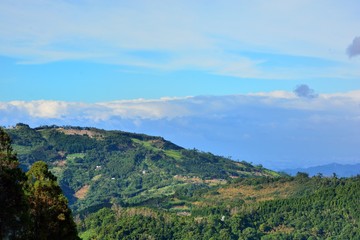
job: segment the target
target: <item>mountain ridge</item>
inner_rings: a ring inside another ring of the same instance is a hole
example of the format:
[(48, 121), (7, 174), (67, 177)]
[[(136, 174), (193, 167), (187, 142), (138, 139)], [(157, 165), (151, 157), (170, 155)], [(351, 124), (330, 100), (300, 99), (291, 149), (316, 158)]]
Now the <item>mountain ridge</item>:
[(316, 166), (305, 168), (285, 169), (283, 170), (282, 171), (291, 175), (296, 175), (298, 171), (299, 172), (303, 172), (307, 173), (311, 176), (314, 176), (318, 174), (321, 174), (325, 176), (331, 176), (335, 174), (339, 177), (351, 177), (360, 174), (360, 163), (354, 164), (345, 164), (335, 163), (331, 163), (329, 164), (328, 164)]
[(36, 128), (31, 128), (25, 124), (18, 124), (14, 127), (6, 129), (13, 140), (13, 146), (18, 155), (20, 162), (25, 169), (38, 160), (43, 160), (49, 165), (49, 169), (57, 176), (61, 187), (70, 201), (70, 205), (74, 211), (83, 212), (92, 211), (115, 203), (124, 206), (139, 206), (152, 202), (156, 203), (165, 198), (170, 198), (180, 191), (192, 191), (196, 189), (206, 189), (212, 186), (224, 184), (235, 178), (266, 176), (271, 177), (280, 175), (276, 172), (266, 169), (261, 166), (254, 166), (244, 161), (240, 162), (194, 149), (185, 149), (161, 137), (150, 136), (145, 134), (132, 133), (115, 130), (111, 131), (88, 127), (56, 126), (43, 126)]

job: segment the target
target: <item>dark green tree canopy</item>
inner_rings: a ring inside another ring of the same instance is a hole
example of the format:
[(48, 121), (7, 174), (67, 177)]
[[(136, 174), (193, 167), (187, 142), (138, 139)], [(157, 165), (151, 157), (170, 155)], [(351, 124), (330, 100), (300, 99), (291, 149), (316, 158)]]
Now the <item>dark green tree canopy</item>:
[(0, 214), (0, 239), (9, 238), (21, 238), (21, 236), (25, 234), (26, 230), (27, 212), (27, 205), (25, 197), (22, 190), (21, 182), (25, 180), (25, 175), (19, 167), (19, 163), (15, 154), (12, 149), (10, 138), (4, 130), (0, 128), (0, 205), (1, 209)]
[(49, 171), (46, 162), (35, 162), (29, 171), (25, 174), (19, 167), (18, 159), (11, 146), (11, 139), (4, 130), (0, 128), (0, 239), (34, 239), (38, 240), (47, 239), (78, 239), (76, 226), (72, 218), (71, 212), (68, 206), (68, 202), (57, 182), (55, 176)]
[(42, 161), (39, 161), (34, 163), (30, 169), (26, 174), (28, 178), (25, 186), (30, 206), (30, 214), (33, 221), (33, 232), (35, 235), (36, 239), (78, 239), (76, 227), (72, 217), (70, 209), (68, 207), (68, 202), (57, 182), (55, 176), (49, 171), (46, 163)]

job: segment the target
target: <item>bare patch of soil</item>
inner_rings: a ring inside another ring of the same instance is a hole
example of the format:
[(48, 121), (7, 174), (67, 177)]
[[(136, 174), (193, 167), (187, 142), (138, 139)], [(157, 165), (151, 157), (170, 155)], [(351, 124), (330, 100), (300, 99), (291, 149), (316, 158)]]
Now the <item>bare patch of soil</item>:
[(90, 137), (91, 138), (102, 138), (103, 136), (98, 132), (90, 130), (80, 129), (66, 129), (60, 128), (57, 130), (67, 135), (86, 135)]
[(80, 200), (85, 198), (90, 188), (90, 185), (85, 185), (77, 191), (74, 195), (76, 198), (80, 199)]

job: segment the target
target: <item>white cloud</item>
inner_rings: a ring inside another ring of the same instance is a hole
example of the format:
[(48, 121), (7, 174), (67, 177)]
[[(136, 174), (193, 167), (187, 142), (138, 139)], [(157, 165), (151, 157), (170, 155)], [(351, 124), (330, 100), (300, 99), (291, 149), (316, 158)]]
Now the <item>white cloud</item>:
[(29, 102), (21, 101), (15, 101), (9, 102), (8, 106), (11, 106), (17, 108), (18, 110), (28, 114), (32, 117), (39, 118), (61, 118), (61, 116), (67, 113), (67, 106), (68, 104), (64, 102), (54, 101), (47, 101), (41, 100), (39, 101), (33, 101)]
[(119, 117), (123, 119), (169, 119), (196, 116), (212, 116), (225, 114), (226, 115), (237, 109), (260, 106), (283, 109), (291, 109), (317, 111), (348, 111), (349, 113), (356, 113), (360, 111), (359, 103), (360, 101), (360, 91), (353, 91), (344, 93), (326, 94), (320, 94), (315, 98), (301, 98), (292, 92), (281, 91), (263, 92), (242, 95), (214, 96), (206, 96), (175, 98), (147, 99), (124, 100), (96, 103), (88, 103), (40, 100), (34, 101), (20, 101), (2, 102), (0, 105), (0, 110), (4, 111), (4, 115), (10, 115), (14, 112), (19, 112), (33, 118), (52, 118), (56, 119), (69, 118), (78, 119), (82, 118), (97, 121), (105, 121), (113, 117)]
[[(162, 1), (122, 1), (109, 1), (105, 2), (91, 1), (60, 1), (30, 0), (25, 2), (4, 0), (0, 2), (0, 54), (19, 58), (25, 63), (37, 63), (73, 59), (82, 59), (133, 66), (161, 69), (170, 69), (197, 68), (216, 74), (249, 78), (288, 78), (342, 76), (343, 73), (352, 72), (355, 77), (359, 76), (357, 63), (349, 64), (344, 50), (354, 35), (354, 31), (360, 24), (360, 17), (354, 9), (358, 9), (358, 1), (349, 1), (345, 4), (334, 1), (236, 1), (207, 2), (199, 1), (176, 1), (166, 4)], [(264, 52), (284, 55), (316, 57), (320, 60), (333, 60), (340, 63), (337, 68), (292, 68), (285, 65), (281, 68), (266, 69), (261, 66), (262, 62), (241, 54), (242, 51)], [(160, 60), (155, 57), (148, 58), (141, 55), (133, 52), (152, 51), (153, 54), (166, 53), (166, 58)]]
[(322, 94), (323, 97), (327, 99), (337, 98), (348, 99), (352, 99), (354, 101), (360, 101), (360, 90), (356, 90), (352, 91), (344, 93), (338, 93), (326, 94)]
[(101, 103), (97, 104), (110, 110), (109, 115), (122, 117), (123, 118), (145, 118), (150, 119), (171, 118), (184, 116), (189, 114), (188, 110), (177, 102), (182, 100), (172, 99), (148, 100), (140, 100), (128, 101), (118, 101)]
[(127, 119), (155, 119), (181, 117), (191, 114), (182, 102), (190, 98), (186, 97), (184, 98), (163, 98), (155, 100), (138, 99), (132, 100), (124, 100), (108, 102), (96, 103), (92, 104), (88, 103), (75, 102), (53, 101), (42, 100), (30, 101), (18, 101), (4, 102), (0, 103), (0, 110), (4, 111), (4, 114), (10, 115), (14, 112), (19, 112), (32, 118), (46, 119), (50, 118), (59, 119), (67, 118), (78, 119), (86, 119), (96, 121), (105, 121), (112, 117), (119, 117)]
[(97, 103), (64, 102), (50, 101), (17, 101), (0, 103), (0, 125), (4, 126), (13, 125), (20, 121), (34, 126), (55, 124), (60, 125), (78, 125), (145, 133), (164, 137), (182, 146), (190, 148), (194, 147), (203, 150), (226, 156), (232, 155), (233, 157), (263, 164), (272, 168), (281, 168), (297, 166), (307, 166), (332, 162), (342, 159), (343, 163), (358, 163), (360, 134), (359, 130), (360, 118), (360, 91), (331, 94), (320, 94), (315, 98), (302, 98), (297, 96), (292, 92), (277, 91), (268, 93), (254, 93), (246, 95), (211, 96), (203, 96), (180, 98), (167, 98), (151, 100), (140, 99)]
[(265, 92), (251, 93), (248, 95), (253, 96), (261, 96), (275, 98), (279, 98), (292, 99), (296, 97), (296, 96), (293, 92), (281, 91), (273, 91), (271, 92)]

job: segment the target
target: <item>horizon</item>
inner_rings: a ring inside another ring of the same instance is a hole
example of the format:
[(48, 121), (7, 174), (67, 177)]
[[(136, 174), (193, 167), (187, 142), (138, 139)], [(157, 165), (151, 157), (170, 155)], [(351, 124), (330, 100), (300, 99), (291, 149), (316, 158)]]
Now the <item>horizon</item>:
[(9, 126), (21, 122), (34, 127), (42, 125), (70, 125), (136, 132), (159, 136), (187, 148), (193, 148), (258, 164), (273, 169), (308, 167), (332, 163), (349, 164), (360, 163), (360, 127), (360, 17), (357, 11), (360, 7), (360, 3), (354, 0), (343, 3), (335, 1), (244, 1), (208, 2), (174, 1), (170, 3), (159, 1), (105, 1), (83, 0), (75, 2), (64, 0), (51, 1), (33, 0), (25, 2), (5, 0), (0, 2), (0, 84), (0, 126)]

